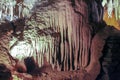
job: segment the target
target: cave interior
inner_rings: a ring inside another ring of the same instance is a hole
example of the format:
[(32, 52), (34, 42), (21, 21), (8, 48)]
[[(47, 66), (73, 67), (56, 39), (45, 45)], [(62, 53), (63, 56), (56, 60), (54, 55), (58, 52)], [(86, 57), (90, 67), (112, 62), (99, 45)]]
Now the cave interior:
[(120, 80), (120, 23), (120, 0), (29, 0), (0, 0), (0, 80)]

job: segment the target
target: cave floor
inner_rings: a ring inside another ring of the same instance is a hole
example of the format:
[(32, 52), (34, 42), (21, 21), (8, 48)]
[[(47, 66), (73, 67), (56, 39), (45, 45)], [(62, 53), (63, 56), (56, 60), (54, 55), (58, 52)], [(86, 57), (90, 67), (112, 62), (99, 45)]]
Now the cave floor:
[[(61, 71), (53, 70), (51, 66), (50, 65), (46, 65), (40, 68), (38, 69), (40, 70), (32, 71), (34, 72), (30, 74), (32, 74), (32, 76), (28, 74), (24, 73), (19, 73), (21, 74), (17, 75), (20, 80), (21, 80), (22, 77), (22, 80), (90, 80), (90, 76), (91, 75), (87, 74), (87, 72), (83, 70), (79, 70), (67, 71)], [(13, 80), (15, 79), (16, 80), (15, 77)]]

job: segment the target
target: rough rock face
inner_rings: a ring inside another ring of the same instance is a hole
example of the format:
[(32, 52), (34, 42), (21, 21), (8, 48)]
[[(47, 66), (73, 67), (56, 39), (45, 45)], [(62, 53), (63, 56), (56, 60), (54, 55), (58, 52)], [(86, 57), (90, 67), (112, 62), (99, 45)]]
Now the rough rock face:
[(93, 37), (91, 45), (91, 56), (90, 63), (87, 68), (86, 70), (89, 72), (92, 77), (92, 80), (96, 79), (97, 76), (100, 72), (102, 66), (101, 65), (103, 63), (104, 61), (101, 62), (101, 64), (100, 63), (99, 59), (103, 56), (101, 55), (105, 55), (103, 54), (104, 46), (105, 44), (107, 39), (111, 36), (113, 36), (120, 35), (120, 31), (118, 30), (117, 30), (111, 26), (106, 26), (106, 27), (97, 32), (95, 36)]
[(113, 79), (118, 80), (120, 79), (119, 74), (120, 73), (119, 69), (120, 71), (119, 66), (120, 62), (119, 57), (120, 57), (119, 52), (120, 54), (118, 47), (119, 49), (120, 42), (119, 44), (119, 39), (120, 39), (119, 35), (114, 35), (116, 36), (112, 36), (108, 37), (104, 46), (103, 53), (103, 55), (100, 59), (101, 67), (101, 71), (98, 77), (97, 76), (97, 80), (104, 80), (102, 79), (109, 80), (115, 80)]
[[(10, 34), (11, 34), (12, 27), (10, 27), (8, 23), (6, 24), (1, 24), (0, 27), (0, 35), (1, 33), (0, 38), (0, 63), (11, 64), (11, 62), (10, 58), (8, 54), (9, 54), (9, 42), (11, 38)], [(6, 28), (5, 29), (5, 27), (6, 27)]]
[[(0, 26), (1, 34), (0, 40), (1, 39), (0, 45), (1, 52), (0, 57), (6, 56), (3, 62), (1, 60), (0, 62), (4, 64), (4, 61), (11, 63), (11, 58), (9, 54), (7, 54), (10, 50), (12, 57), (20, 59), (20, 60), (24, 58), (29, 56), (33, 56), (39, 67), (41, 67), (47, 63), (51, 64), (53, 69), (56, 69), (60, 71), (79, 70), (83, 70), (90, 75), (91, 78), (87, 79), (95, 80), (97, 76), (100, 72), (100, 64), (99, 60), (102, 55), (102, 51), (104, 47), (105, 43), (105, 41), (108, 37), (112, 35), (113, 36), (117, 34), (119, 35), (120, 33), (116, 29), (109, 27), (109, 29), (105, 23), (104, 24), (103, 17), (103, 7), (101, 6), (101, 2), (97, 0), (66, 0), (62, 1), (58, 0), (50, 0), (46, 1), (39, 1), (35, 3), (35, 5), (32, 10), (32, 15), (31, 17), (24, 20), (19, 20), (15, 22), (14, 22), (17, 27), (12, 31), (16, 32), (16, 33), (12, 35), (11, 31), (12, 29), (13, 28), (7, 25), (7, 28), (1, 27)], [(23, 25), (19, 24), (22, 23)]]

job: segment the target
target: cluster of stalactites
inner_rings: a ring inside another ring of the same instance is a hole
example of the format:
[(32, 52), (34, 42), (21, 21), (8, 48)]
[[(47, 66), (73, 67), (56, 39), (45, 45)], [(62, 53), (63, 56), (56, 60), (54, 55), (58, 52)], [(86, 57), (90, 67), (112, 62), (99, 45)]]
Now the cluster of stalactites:
[(9, 44), (10, 48), (10, 54), (13, 55), (11, 56), (20, 60), (25, 59), (23, 58), (32, 56), (34, 57), (36, 62), (38, 63), (39, 67), (43, 66), (44, 64), (44, 56), (46, 60), (46, 61), (50, 63), (51, 64), (53, 64), (54, 62), (52, 63), (52, 57), (53, 59), (56, 52), (55, 45), (55, 43), (54, 45), (55, 41), (54, 38), (48, 35), (49, 36), (40, 36), (37, 34), (35, 34), (39, 36), (29, 35), (29, 34), (26, 36), (24, 36), (24, 40), (23, 41), (19, 41), (19, 40), (13, 37), (13, 39), (14, 40), (10, 41), (10, 46)]
[(115, 14), (116, 20), (119, 20), (120, 18), (120, 0), (103, 0), (102, 5), (105, 7), (107, 7), (108, 17), (111, 18), (112, 17), (112, 13), (114, 10)]
[(32, 47), (31, 51), (32, 49), (32, 54), (34, 55), (32, 55), (35, 59), (39, 66), (40, 67), (44, 65), (45, 63), (45, 59), (48, 63), (52, 64), (53, 52), (55, 55), (56, 52), (55, 51), (54, 38), (49, 37), (51, 36), (44, 37), (40, 36), (42, 37), (38, 37), (33, 40), (31, 40), (32, 44), (31, 42)]
[[(74, 10), (72, 6), (71, 7), (71, 2), (67, 1), (63, 1), (57, 4), (58, 7), (59, 5), (59, 9), (48, 10), (49, 17), (45, 18), (46, 21), (45, 21), (47, 25), (54, 28), (58, 32), (60, 32), (60, 44), (58, 48), (56, 50), (58, 51), (54, 51), (57, 53), (51, 53), (54, 54), (52, 57), (50, 57), (52, 55), (47, 55), (46, 53), (46, 56), (49, 56), (54, 62), (54, 64), (52, 61), (53, 69), (56, 66), (58, 70), (75, 70), (79, 68), (86, 68), (88, 66), (89, 62), (90, 54), (89, 55), (90, 48), (91, 36), (91, 32), (90, 25), (86, 23), (88, 23), (88, 10), (87, 5), (84, 1), (80, 1), (76, 6), (78, 7)], [(58, 55), (60, 56), (55, 56)]]
[(1, 0), (0, 3), (0, 20), (2, 21), (6, 20), (11, 21), (15, 20), (19, 18), (26, 17), (30, 17), (32, 11), (31, 11), (35, 4), (35, 2), (38, 0), (30, 0), (32, 1), (26, 0), (21, 1), (23, 0), (20, 1), (16, 0)]
[[(88, 65), (89, 61), (89, 51), (91, 39), (91, 34), (90, 27), (86, 22), (88, 19), (88, 14), (87, 6), (85, 2), (81, 1), (80, 4), (82, 7), (77, 9), (76, 12), (74, 11), (73, 7), (72, 7), (70, 2), (65, 1), (63, 2), (58, 4), (58, 6), (60, 6), (59, 10), (52, 10), (49, 12), (50, 18), (49, 22), (51, 27), (57, 27), (54, 29), (59, 29), (56, 31), (60, 32), (60, 54), (57, 50), (58, 53), (56, 54), (60, 56), (54, 59), (54, 60), (60, 64), (56, 64), (58, 63), (54, 64), (56, 65), (58, 70), (72, 70), (80, 68), (84, 68)], [(55, 54), (54, 56), (56, 56)], [(60, 61), (57, 61), (58, 60)]]
[[(40, 12), (39, 9), (35, 16), (39, 16), (37, 17), (36, 18), (36, 24), (37, 22), (39, 23), (38, 25), (40, 29), (48, 28), (51, 27), (56, 30), (54, 31), (56, 32), (60, 32), (60, 42), (56, 44), (60, 44), (57, 46), (55, 46), (55, 42), (54, 40), (50, 40), (51, 41), (48, 46), (48, 44), (44, 45), (44, 40), (43, 42), (36, 38), (31, 40), (33, 45), (34, 45), (35, 50), (38, 50), (36, 53), (35, 55), (37, 56), (36, 59), (37, 60), (39, 65), (42, 66), (44, 62), (44, 58), (46, 58), (48, 63), (49, 62), (52, 65), (53, 69), (56, 68), (59, 70), (72, 70), (80, 68), (84, 68), (88, 65), (89, 61), (89, 52), (91, 39), (91, 35), (90, 26), (87, 24), (85, 23), (88, 23), (88, 12), (86, 3), (82, 1), (81, 0), (77, 6), (78, 7), (75, 11), (71, 5), (71, 2), (67, 1), (63, 1), (59, 3), (57, 3), (58, 9), (54, 8), (50, 9), (52, 10), (48, 10), (45, 12)], [(46, 51), (47, 50), (43, 50), (47, 47), (48, 48), (48, 52), (43, 52)], [(49, 40), (47, 37), (46, 36), (46, 40)], [(35, 24), (34, 22), (31, 24)], [(58, 38), (57, 41), (59, 41)], [(42, 54), (45, 53), (45, 55)], [(54, 39), (56, 39), (55, 37)], [(44, 47), (45, 45), (46, 47)], [(81, 6), (83, 7), (80, 7)], [(45, 41), (45, 38), (44, 39)]]
[[(51, 28), (56, 29), (56, 32), (60, 32), (60, 41), (58, 46), (55, 46), (55, 38), (51, 38), (51, 36), (47, 37), (39, 36), (41, 37), (37, 36), (32, 38), (32, 37), (30, 38), (31, 44), (33, 48), (31, 50), (33, 49), (33, 55), (35, 58), (35, 59), (39, 65), (39, 66), (43, 66), (44, 64), (44, 59), (46, 58), (48, 63), (49, 62), (52, 65), (53, 69), (56, 68), (59, 70), (75, 70), (81, 68), (83, 68), (82, 69), (87, 67), (89, 63), (90, 53), (91, 33), (90, 25), (86, 23), (88, 23), (88, 13), (87, 4), (81, 0), (77, 6), (78, 8), (74, 10), (70, 2), (66, 1), (63, 1), (59, 3), (56, 5), (60, 8), (58, 9), (48, 10), (47, 15), (42, 22), (44, 21), (44, 25), (48, 26), (49, 27), (53, 27)], [(33, 35), (31, 34), (27, 35), (29, 36)], [(45, 26), (42, 26), (42, 30), (44, 27)], [(45, 14), (41, 15), (44, 16)]]

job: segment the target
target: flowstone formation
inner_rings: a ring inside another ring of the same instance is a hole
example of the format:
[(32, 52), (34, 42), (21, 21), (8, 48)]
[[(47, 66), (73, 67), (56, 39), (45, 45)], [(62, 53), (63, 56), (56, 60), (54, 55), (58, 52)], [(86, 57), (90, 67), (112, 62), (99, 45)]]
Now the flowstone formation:
[[(23, 39), (28, 41), (28, 45), (30, 43), (32, 48), (33, 49), (29, 48), (26, 50), (29, 55), (30, 56), (34, 56), (39, 65), (42, 65), (44, 62), (44, 56), (45, 56), (47, 60), (53, 67), (57, 66), (57, 69), (61, 71), (62, 70), (76, 70), (82, 68), (84, 69), (88, 65), (89, 61), (91, 36), (92, 34), (91, 30), (92, 30), (91, 26), (89, 24), (89, 16), (87, 7), (88, 7), (85, 1), (82, 1), (73, 3), (69, 1), (59, 1), (55, 0), (57, 1), (47, 1), (40, 4), (42, 1), (37, 2), (33, 10), (33, 14), (29, 20), (26, 20), (26, 24), (25, 29), (23, 33)], [(12, 54), (16, 54), (13, 52), (15, 51), (14, 48), (16, 47), (12, 47), (11, 50)], [(18, 42), (18, 46), (23, 43)], [(72, 6), (76, 7), (75, 10)], [(57, 38), (52, 38), (52, 36), (56, 37)], [(21, 54), (21, 50), (16, 52), (20, 52)], [(28, 56), (25, 51), (24, 53)], [(82, 8), (78, 8), (81, 6), (82, 6)], [(14, 55), (17, 56), (17, 55), (18, 54)]]

